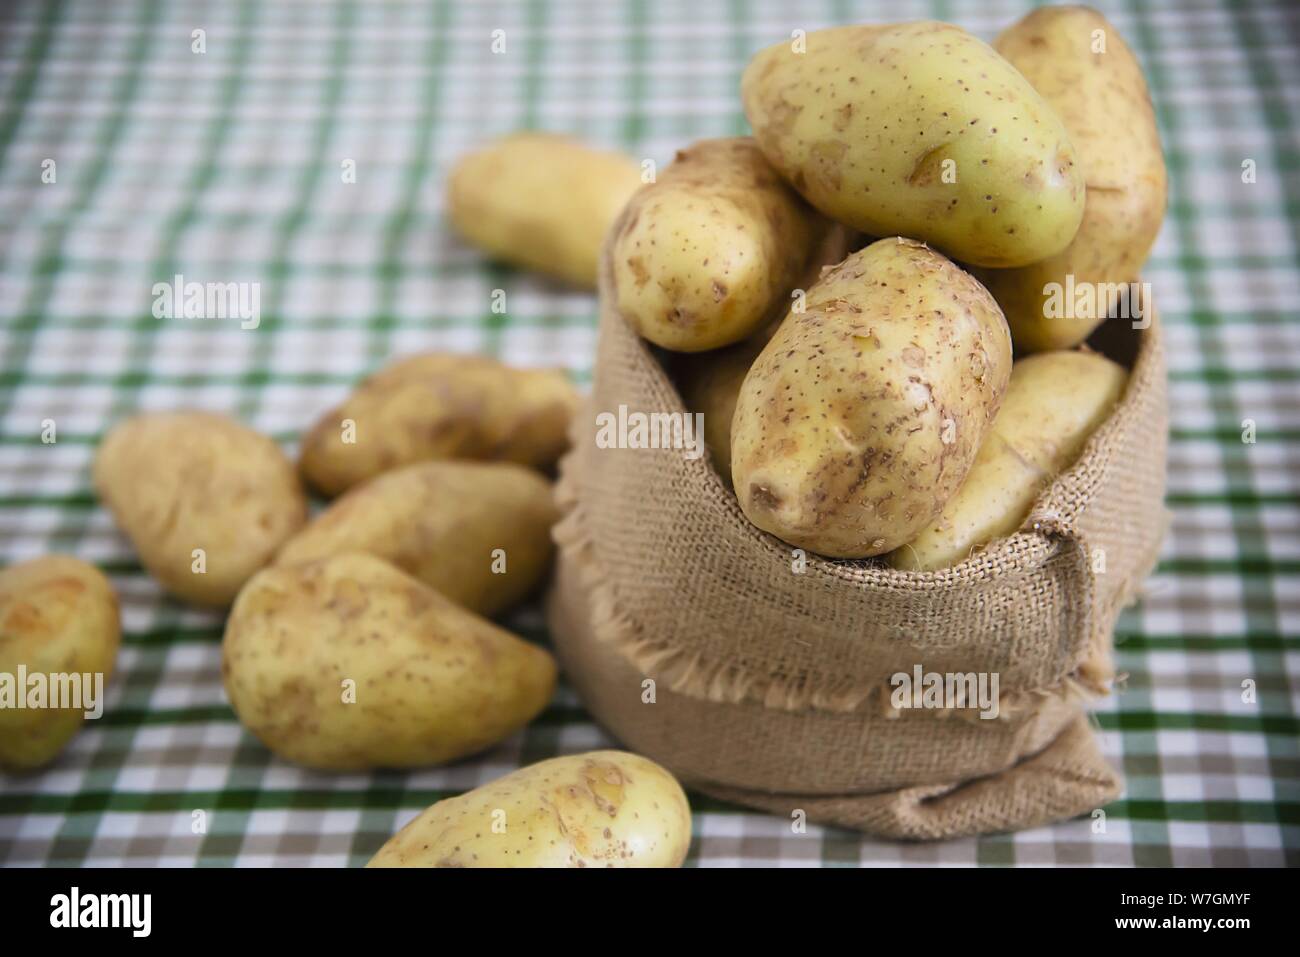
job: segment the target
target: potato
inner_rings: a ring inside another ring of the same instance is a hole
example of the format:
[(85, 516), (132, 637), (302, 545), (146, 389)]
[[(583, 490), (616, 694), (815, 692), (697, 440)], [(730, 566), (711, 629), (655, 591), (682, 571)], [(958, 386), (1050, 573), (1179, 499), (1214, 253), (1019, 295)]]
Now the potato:
[(519, 601), (533, 590), (547, 570), (552, 549), (550, 528), (557, 516), (549, 483), (535, 471), (510, 463), (427, 462), (387, 472), (349, 491), (286, 543), (276, 558), (277, 564), (298, 564), (346, 552), (362, 551), (387, 560), (463, 607), (490, 616)]
[(1097, 353), (1050, 352), (1024, 358), (1014, 364), (1002, 406), (965, 482), (932, 523), (912, 541), (889, 555), (890, 565), (903, 570), (931, 570), (947, 567), (965, 559), (978, 547), (1019, 530), (1042, 490), (1076, 459), (1090, 435), (1108, 417), (1120, 399), (1128, 377), (1124, 368)]
[(521, 769), (464, 794), (433, 804), (394, 836), (372, 857), (369, 867), (679, 867), (685, 859), (691, 839), (691, 815), (686, 796), (675, 778), (659, 765), (635, 754), (611, 750), (554, 758)]
[[(1069, 276), (1075, 289), (1087, 284), (1128, 284), (1136, 281), (1163, 222), (1167, 193), (1167, 175), (1153, 109), (1140, 65), (1120, 34), (1100, 13), (1085, 7), (1049, 7), (1033, 11), (998, 37), (995, 46), (1027, 79), (1060, 116), (1076, 148), (1087, 187), (1084, 219), (1072, 243), (1063, 251), (1040, 262), (1014, 270), (987, 270), (977, 274), (1003, 308), (1018, 349), (1030, 351), (1070, 348), (1082, 342), (1107, 315), (1108, 292), (1098, 285), (1098, 309), (1068, 308), (1064, 314), (1049, 300), (1054, 288), (1064, 290)], [(1094, 46), (1104, 40), (1104, 52), (1094, 52)]]
[[(784, 318), (787, 300), (780, 296), (775, 303), (781, 310), (770, 310), (769, 316), (755, 332), (741, 342), (727, 348), (700, 353), (678, 355), (670, 366), (688, 411), (703, 414), (703, 438), (715, 468), (727, 486), (731, 485), (730, 442), (732, 418), (743, 379), (759, 353), (775, 333)], [(804, 293), (816, 283), (824, 269), (843, 260), (848, 253), (863, 244), (860, 234), (833, 223), (821, 237), (791, 294)]]
[(241, 723), (281, 758), (307, 767), (330, 770), (419, 767), (444, 763), (488, 748), (525, 725), (545, 706), (555, 686), (556, 668), (550, 654), (462, 608), (380, 558), (350, 552), (302, 565), (271, 567), (250, 580), (233, 606), (223, 641), (223, 678), (229, 699)]
[(746, 376), (764, 343), (748, 340), (726, 349), (704, 355), (684, 374), (683, 397), (688, 411), (703, 414), (703, 438), (715, 468), (729, 485), (731, 478), (731, 426), (741, 387)]
[(450, 173), (447, 186), (448, 215), (454, 228), (468, 241), (500, 259), (545, 273), (577, 286), (595, 288), (599, 258), (605, 233), (628, 199), (643, 184), (638, 163), (619, 154), (594, 150), (572, 139), (551, 134), (528, 132), (507, 136), (459, 160)]
[(1064, 250), (1079, 227), (1085, 202), (1083, 178), (1065, 127), (1030, 84), (991, 48), (956, 26), (933, 21), (891, 25), (838, 27), (807, 34), (805, 53), (787, 41), (757, 53), (741, 79), (744, 108), (765, 156), (814, 206), (833, 219), (875, 236), (903, 235), (937, 245), (954, 258), (984, 266), (1022, 266)]
[(808, 292), (805, 312), (791, 312), (745, 377), (732, 424), (732, 474), (740, 505), (752, 523), (791, 544), (831, 557), (858, 558), (881, 554), (911, 540), (961, 485), (999, 403), (1012, 365), (1009, 332), (995, 302), (973, 278), (919, 242), (898, 238), (877, 241), (828, 271)]
[(704, 140), (681, 152), (656, 182), (633, 197), (617, 223), (611, 242), (612, 295), (618, 312), (646, 339), (671, 351), (698, 352), (738, 342), (760, 327), (776, 302), (780, 312), (826, 224), (773, 170), (750, 137)]
[(449, 459), (505, 461), (544, 469), (551, 467), (567, 446), (567, 428), (578, 401), (578, 393), (559, 370), (514, 369), (489, 358), (447, 353), (424, 353), (398, 360), (365, 380), (343, 404), (324, 415), (303, 440), (299, 468), (309, 484), (331, 497), (386, 470), (422, 461)]
[(137, 551), (143, 565), (169, 592), (200, 605), (229, 605), (243, 584), (270, 560), (281, 544), (307, 521), (307, 503), (291, 462), (273, 441), (224, 416), (202, 411), (140, 414), (115, 426), (100, 445), (94, 464), (94, 486)]
[(0, 769), (29, 770), (46, 765), (58, 755), (81, 726), (88, 712), (102, 714), (104, 689), (113, 672), (120, 641), (119, 604), (107, 579), (93, 566), (66, 556), (48, 556), (0, 569)]

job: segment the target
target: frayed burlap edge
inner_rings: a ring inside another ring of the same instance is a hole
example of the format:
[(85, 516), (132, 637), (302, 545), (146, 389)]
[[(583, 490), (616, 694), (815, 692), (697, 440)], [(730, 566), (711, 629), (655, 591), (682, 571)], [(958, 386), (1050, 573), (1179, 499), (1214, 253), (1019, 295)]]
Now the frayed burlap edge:
[[(694, 655), (643, 634), (638, 624), (620, 611), (616, 585), (602, 570), (584, 526), (574, 475), (576, 461), (571, 455), (562, 462), (554, 494), (562, 517), (552, 529), (555, 542), (572, 560), (592, 605), (592, 630), (604, 641), (608, 641), (646, 673), (656, 673), (674, 692), (720, 702), (754, 701), (768, 707), (795, 711), (803, 709), (849, 711), (874, 706), (889, 714), (888, 685), (865, 687), (847, 680), (841, 685), (815, 689), (788, 683), (773, 676), (757, 676), (724, 662), (713, 668)], [(1064, 695), (1085, 704), (1108, 694), (1114, 677), (1110, 628), (1094, 626), (1086, 655), (1075, 671), (1044, 687), (1011, 692), (1000, 697), (1000, 713), (1008, 716), (1033, 708), (1042, 697)], [(1140, 572), (1123, 584), (1117, 603), (1121, 608), (1136, 601), (1144, 581), (1157, 564), (1169, 518), (1167, 510), (1162, 514), (1162, 531), (1140, 564)], [(1025, 524), (1031, 533), (1017, 533), (1017, 538), (1039, 536), (1046, 544), (1057, 529), (1048, 530), (1037, 510)], [(966, 709), (956, 712), (964, 720), (975, 720)], [(1040, 500), (1049, 500), (1055, 492), (1049, 487)], [(574, 441), (579, 441), (575, 418)]]
[[(581, 587), (585, 590), (591, 606), (590, 627), (598, 639), (612, 645), (646, 674), (653, 674), (676, 693), (723, 703), (749, 701), (791, 712), (807, 709), (847, 712), (875, 706), (884, 715), (892, 714), (887, 683), (866, 688), (847, 682), (843, 686), (820, 689), (792, 686), (776, 677), (760, 677), (731, 666), (707, 667), (700, 658), (643, 635), (639, 624), (620, 611), (616, 587), (601, 568), (592, 544), (582, 525), (581, 508), (576, 498), (570, 465), (564, 466), (554, 494), (563, 518), (553, 527), (553, 539), (575, 566)], [(1078, 670), (1052, 685), (1007, 693), (999, 697), (999, 714), (1008, 717), (1034, 709), (1042, 698), (1064, 696), (1083, 705), (1107, 694), (1114, 674), (1110, 651), (1110, 634), (1095, 632), (1090, 652)], [(952, 713), (958, 720), (980, 720), (970, 709), (954, 709)]]

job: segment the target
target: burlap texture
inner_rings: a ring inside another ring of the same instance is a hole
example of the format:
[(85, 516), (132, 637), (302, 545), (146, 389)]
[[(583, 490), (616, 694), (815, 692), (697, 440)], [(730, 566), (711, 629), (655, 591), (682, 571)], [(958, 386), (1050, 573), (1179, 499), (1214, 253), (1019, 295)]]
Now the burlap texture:
[[(565, 516), (556, 529), (560, 564), (548, 609), (561, 658), (586, 705), (614, 734), (707, 792), (768, 809), (803, 808), (813, 818), (898, 837), (929, 838), (1024, 827), (1089, 810), (1118, 793), (1118, 776), (1104, 763), (1086, 726), (1085, 700), (1107, 687), (1113, 621), (1155, 562), (1165, 523), (1163, 504), (1167, 423), (1165, 376), (1158, 320), (1141, 333), (1125, 397), (1079, 458), (1040, 498), (1026, 527), (953, 568), (935, 572), (899, 572), (872, 561), (825, 560), (809, 553), (803, 572), (795, 573), (791, 547), (751, 525), (705, 456), (692, 461), (676, 450), (598, 448), (595, 415), (603, 411), (685, 412), (682, 400), (653, 353), (611, 308), (606, 270), (593, 394), (574, 425), (573, 447), (562, 464), (558, 494)], [(982, 721), (969, 712), (889, 711), (889, 677), (919, 664), (928, 672), (987, 672), (999, 674), (1003, 716)], [(655, 679), (655, 704), (643, 703), (644, 679)]]
[[(562, 551), (548, 605), (549, 624), (567, 675), (588, 708), (626, 746), (663, 763), (692, 787), (719, 798), (786, 815), (802, 809), (810, 820), (855, 828), (895, 839), (935, 839), (1031, 827), (1091, 810), (1119, 794), (1120, 777), (1101, 755), (1078, 703), (1066, 695), (1045, 695), (1040, 708), (1006, 720), (972, 721), (934, 711), (904, 711), (895, 720), (871, 711), (856, 713), (770, 709), (754, 702), (724, 703), (686, 696), (659, 686), (652, 704), (644, 700), (646, 674), (593, 630), (589, 590), (582, 587), (571, 556)], [(845, 768), (858, 770), (859, 787), (829, 774)], [(758, 787), (737, 787), (724, 781), (764, 782)]]

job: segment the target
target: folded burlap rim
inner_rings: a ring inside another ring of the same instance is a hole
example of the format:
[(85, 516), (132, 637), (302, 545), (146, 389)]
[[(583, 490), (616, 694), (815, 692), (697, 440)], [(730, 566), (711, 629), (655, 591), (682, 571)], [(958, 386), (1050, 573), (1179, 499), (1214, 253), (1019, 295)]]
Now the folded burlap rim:
[[(810, 747), (823, 765), (839, 763), (826, 744), (842, 734), (862, 734), (842, 726), (846, 717), (886, 738), (886, 763), (905, 766), (922, 758), (908, 751), (906, 728), (860, 711), (852, 716), (809, 711), (794, 716), (803, 732), (788, 734), (773, 725), (783, 712), (751, 705), (676, 699), (672, 692), (661, 693), (658, 705), (648, 706), (640, 701), (642, 673), (597, 633), (590, 612), (590, 594), (581, 587), (569, 554), (562, 549), (555, 581), (547, 601), (547, 620), (569, 679), (599, 721), (627, 747), (661, 762), (694, 791), (785, 817), (852, 828), (895, 840), (933, 840), (1034, 827), (1098, 809), (1119, 795), (1123, 781), (1098, 748), (1088, 717), (1072, 703), (1041, 699), (1043, 709), (1067, 709), (1061, 720), (1048, 718), (1047, 736), (1002, 752), (981, 734), (973, 745), (980, 754), (973, 770), (903, 785), (884, 783), (899, 778), (875, 765), (861, 765), (860, 784), (845, 783), (838, 789), (799, 785), (789, 772), (774, 774), (770, 762), (754, 751), (756, 739), (776, 748), (769, 756), (779, 763), (806, 761)], [(940, 764), (964, 747), (950, 722), (932, 712), (933, 727), (921, 736)], [(1012, 719), (1018, 743), (1038, 716), (1027, 713)], [(730, 713), (743, 708), (749, 717)]]
[(801, 810), (810, 821), (850, 828), (893, 840), (930, 841), (1028, 829), (1093, 812), (1117, 798), (1123, 790), (1123, 777), (1108, 763), (1098, 747), (1087, 715), (1080, 714), (1045, 748), (1000, 772), (952, 784), (929, 785), (870, 793), (835, 795), (796, 795), (729, 787), (705, 781), (691, 781), (693, 787), (712, 797), (788, 817)]

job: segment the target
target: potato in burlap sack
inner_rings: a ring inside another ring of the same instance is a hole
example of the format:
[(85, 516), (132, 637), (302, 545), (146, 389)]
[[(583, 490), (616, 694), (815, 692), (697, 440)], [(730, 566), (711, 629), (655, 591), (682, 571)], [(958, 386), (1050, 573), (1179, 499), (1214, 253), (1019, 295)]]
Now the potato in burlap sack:
[[(937, 838), (1025, 828), (1084, 813), (1116, 797), (1121, 781), (1099, 750), (1085, 710), (1089, 698), (1106, 690), (1111, 673), (1111, 636), (1116, 617), (1154, 565), (1165, 525), (1166, 384), (1158, 319), (1141, 330), (1114, 319), (1107, 353), (1132, 369), (1124, 397), (1075, 462), (1041, 494), (1023, 528), (952, 567), (934, 572), (900, 572), (873, 560), (852, 561), (795, 555), (789, 545), (751, 525), (708, 460), (671, 449), (599, 447), (596, 416), (616, 411), (687, 412), (659, 359), (612, 308), (606, 268), (593, 392), (573, 424), (572, 448), (561, 466), (558, 572), (547, 606), (552, 630), (566, 672), (592, 713), (624, 744), (666, 765), (695, 788), (724, 799), (785, 814), (802, 808), (809, 818), (896, 838)], [(999, 717), (982, 721), (975, 710), (894, 709), (890, 676), (923, 672), (998, 675)]]

